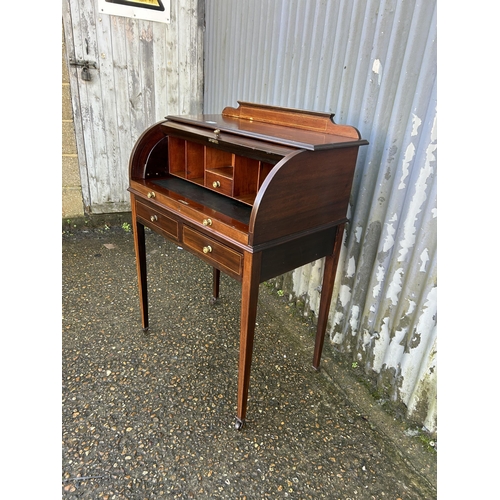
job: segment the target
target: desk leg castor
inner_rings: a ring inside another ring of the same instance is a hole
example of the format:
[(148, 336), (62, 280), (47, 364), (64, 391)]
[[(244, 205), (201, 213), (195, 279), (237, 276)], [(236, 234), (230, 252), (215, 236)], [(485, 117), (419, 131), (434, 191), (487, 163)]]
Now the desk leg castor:
[(236, 418), (235, 427), (236, 430), (241, 430), (244, 425), (244, 421), (240, 420), (237, 416)]

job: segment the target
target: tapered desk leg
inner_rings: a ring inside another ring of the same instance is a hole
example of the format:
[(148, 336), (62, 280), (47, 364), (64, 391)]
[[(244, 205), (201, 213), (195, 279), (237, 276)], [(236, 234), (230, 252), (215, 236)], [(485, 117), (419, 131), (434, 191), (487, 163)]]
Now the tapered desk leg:
[(220, 270), (214, 267), (213, 270), (213, 293), (212, 302), (214, 302), (218, 299), (219, 295), (220, 281)]
[(333, 251), (331, 255), (326, 256), (325, 260), (325, 264), (318, 317), (317, 329), (313, 359), (313, 365), (314, 369), (319, 370), (320, 361), (322, 352), (332, 296), (335, 277), (341, 248), (344, 229), (344, 223), (336, 227), (336, 232)]
[(245, 252), (244, 259), (244, 268), (242, 286), (239, 359), (238, 380), (237, 414), (235, 428), (240, 430), (244, 423), (246, 415), (249, 384), (253, 349), (253, 345), (258, 298), (262, 253), (253, 254)]
[(149, 327), (148, 312), (147, 280), (146, 261), (145, 236), (144, 225), (138, 222), (136, 216), (134, 199), (132, 196), (132, 226), (134, 237), (134, 243), (136, 259), (136, 265), (138, 280), (140, 305), (141, 311), (141, 317), (143, 330), (147, 331)]

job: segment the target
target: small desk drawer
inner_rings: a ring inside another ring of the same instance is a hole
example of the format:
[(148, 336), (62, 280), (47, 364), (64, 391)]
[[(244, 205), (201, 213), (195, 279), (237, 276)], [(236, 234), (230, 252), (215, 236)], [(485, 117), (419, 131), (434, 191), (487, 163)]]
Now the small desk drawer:
[(243, 258), (242, 254), (195, 230), (187, 226), (183, 226), (183, 244), (196, 254), (201, 256), (213, 265), (223, 271), (240, 276), (242, 271)]
[(217, 192), (224, 194), (228, 196), (232, 196), (233, 184), (232, 179), (222, 175), (212, 172), (206, 171), (206, 187), (207, 187)]
[(168, 217), (164, 212), (153, 205), (147, 204), (137, 200), (136, 207), (137, 217), (143, 220), (146, 225), (152, 229), (155, 229), (162, 233), (174, 238), (175, 240), (179, 240), (179, 231), (178, 222), (172, 218)]

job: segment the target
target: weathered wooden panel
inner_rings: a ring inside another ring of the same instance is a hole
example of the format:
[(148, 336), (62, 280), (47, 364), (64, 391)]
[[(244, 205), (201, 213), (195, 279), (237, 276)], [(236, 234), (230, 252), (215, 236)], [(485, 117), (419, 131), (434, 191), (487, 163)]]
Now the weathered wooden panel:
[[(128, 161), (133, 145), (141, 133), (150, 125), (162, 119), (168, 114), (177, 114), (202, 111), (203, 93), (203, 45), (204, 3), (199, 0), (171, 0), (171, 20), (169, 24), (107, 15), (99, 12), (97, 0), (64, 0), (63, 5), (63, 20), (65, 29), (75, 123), (77, 138), (84, 204), (87, 212), (98, 213), (125, 211), (130, 209), (128, 186)], [(86, 60), (96, 64), (96, 69), (90, 68), (92, 81), (84, 81), (81, 76), (81, 67), (71, 65), (71, 60)]]
[[(205, 53), (205, 113), (215, 113), (239, 100), (336, 113), (335, 122), (356, 126), (371, 145), (361, 149), (351, 196), (350, 220), (341, 257), (330, 317), (330, 339), (337, 348), (352, 355), (353, 361), (377, 378), (381, 391), (388, 398), (406, 404), (408, 415), (432, 430), (436, 431), (436, 149), (436, 1), (354, 1), (286, 0), (270, 2), (263, 0), (231, 2), (214, 0), (207, 3)], [(317, 313), (323, 261), (318, 261), (295, 271), (284, 280), (286, 293), (306, 303), (306, 310)]]

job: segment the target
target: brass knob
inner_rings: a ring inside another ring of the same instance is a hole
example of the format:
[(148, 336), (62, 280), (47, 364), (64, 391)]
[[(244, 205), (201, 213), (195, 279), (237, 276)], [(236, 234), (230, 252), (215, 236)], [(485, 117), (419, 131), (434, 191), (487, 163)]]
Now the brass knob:
[(215, 135), (218, 136), (219, 136), (221, 131), (219, 130), (221, 129), (215, 129), (214, 132)]
[(220, 187), (220, 181), (214, 181), (212, 185), (213, 185), (214, 188), (216, 188)]
[(151, 199), (152, 197), (154, 200), (155, 196), (156, 196), (154, 191), (150, 191), (152, 192), (148, 192), (147, 197)]
[(212, 252), (212, 247), (210, 245), (206, 245), (208, 246), (203, 247), (203, 253), (207, 254)]
[(204, 219), (203, 221), (203, 225), (206, 226), (210, 226), (212, 225), (212, 221), (209, 217), (208, 219)]
[(152, 215), (150, 218), (151, 222), (154, 222), (158, 220), (158, 219), (157, 215)]

